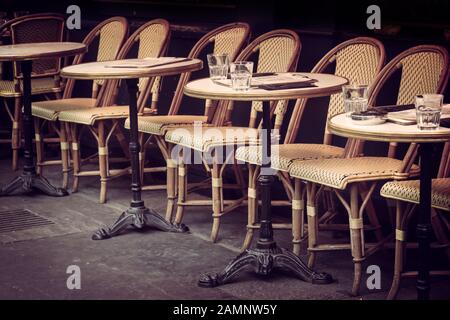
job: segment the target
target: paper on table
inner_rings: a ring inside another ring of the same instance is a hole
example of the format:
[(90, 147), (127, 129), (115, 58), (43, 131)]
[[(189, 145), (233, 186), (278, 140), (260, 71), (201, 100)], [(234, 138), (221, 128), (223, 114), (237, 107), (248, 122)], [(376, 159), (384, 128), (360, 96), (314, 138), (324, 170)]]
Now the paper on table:
[(158, 58), (151, 58), (135, 59), (121, 60), (115, 61), (110, 64), (105, 65), (106, 68), (147, 68), (174, 62), (183, 61), (187, 58), (167, 57), (160, 57)]
[[(257, 87), (263, 85), (277, 85), (293, 83), (306, 82), (304, 83), (316, 82), (316, 80), (310, 78), (299, 73), (291, 73), (289, 74), (280, 74), (270, 75), (266, 76), (252, 77), (251, 84), (252, 87)], [(231, 79), (224, 79), (222, 80), (214, 80), (214, 82), (220, 84), (220, 85), (231, 86)]]
[(252, 78), (252, 85), (256, 86), (261, 85), (267, 85), (284, 84), (304, 82), (310, 82), (315, 80), (298, 73), (293, 73), (291, 74), (279, 74), (273, 75), (254, 78)]
[[(406, 110), (394, 112), (389, 112), (387, 115), (387, 119), (396, 120), (416, 121), (416, 110), (414, 109), (408, 109), (410, 110)], [(446, 118), (450, 118), (450, 104), (444, 104), (442, 108), (441, 118), (445, 119)]]

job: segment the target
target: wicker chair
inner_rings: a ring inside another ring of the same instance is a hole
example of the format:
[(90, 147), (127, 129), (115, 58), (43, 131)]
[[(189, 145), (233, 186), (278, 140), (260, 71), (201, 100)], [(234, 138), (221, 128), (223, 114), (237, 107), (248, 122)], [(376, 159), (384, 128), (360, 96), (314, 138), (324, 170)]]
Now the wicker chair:
[[(93, 81), (91, 96), (90, 98), (73, 98), (72, 95), (75, 84), (74, 78), (67, 81), (62, 99), (48, 101), (32, 102), (32, 113), (34, 117), (35, 136), (38, 172), (42, 172), (45, 166), (56, 165), (62, 165), (63, 179), (62, 187), (67, 189), (70, 163), (69, 158), (70, 153), (68, 139), (65, 128), (60, 129), (57, 122), (60, 111), (84, 108), (91, 108), (102, 104), (103, 99), (107, 98), (106, 82), (99, 80)], [(128, 33), (128, 24), (126, 19), (122, 17), (113, 17), (102, 22), (90, 31), (83, 41), (90, 50), (98, 43), (98, 49), (96, 57), (96, 61), (103, 61), (115, 59)], [(56, 142), (60, 143), (61, 149), (61, 160), (45, 160), (44, 147), (46, 142)], [(44, 127), (47, 123), (53, 128), (57, 135), (57, 138), (47, 137), (43, 137), (43, 132)], [(74, 57), (73, 64), (86, 62), (84, 53)], [(71, 147), (78, 148), (77, 143)]]
[[(191, 73), (184, 73), (180, 77), (172, 102), (167, 115), (162, 115), (140, 116), (138, 122), (138, 129), (141, 134), (140, 138), (142, 147), (140, 157), (142, 181), (145, 172), (167, 171), (167, 183), (161, 186), (155, 185), (142, 186), (142, 190), (150, 190), (167, 189), (168, 194), (168, 198), (166, 214), (166, 219), (170, 219), (175, 201), (176, 197), (176, 167), (170, 159), (169, 155), (170, 153), (169, 146), (164, 139), (164, 135), (168, 129), (181, 126), (192, 125), (196, 120), (205, 123), (215, 123), (221, 119), (221, 111), (224, 107), (219, 106), (220, 104), (210, 101), (206, 102), (203, 116), (189, 115), (180, 115), (179, 112), (183, 97), (183, 89), (185, 85), (191, 77)], [(219, 54), (227, 52), (232, 62), (249, 38), (250, 28), (248, 24), (239, 22), (225, 25), (210, 31), (199, 40), (191, 50), (188, 56), (190, 58), (197, 58), (213, 45), (213, 53)], [(166, 161), (166, 167), (161, 168), (155, 167), (144, 168), (145, 160), (145, 151), (151, 142), (156, 142), (157, 145)], [(125, 123), (125, 127), (129, 130), (129, 118)], [(144, 143), (145, 136), (148, 136)]]
[[(290, 164), (295, 160), (334, 158), (342, 157), (345, 149), (332, 145), (332, 136), (325, 127), (324, 144), (294, 144), (305, 105), (307, 101), (306, 99), (299, 99), (290, 120), (288, 129), (283, 144), (277, 145), (277, 151), (272, 153), (272, 168), (276, 169), (278, 175), (286, 189), (288, 198), (292, 201), (273, 203), (275, 205), (293, 205), (293, 224), (275, 224), (274, 228), (285, 229), (293, 229), (293, 250), (297, 255), (300, 251), (300, 241), (304, 235), (302, 226), (304, 207), (300, 186), (296, 189), (301, 194), (295, 194), (287, 174)], [(335, 74), (347, 78), (352, 83), (371, 84), (382, 67), (385, 59), (384, 47), (377, 39), (361, 37), (343, 42), (328, 52), (310, 72), (325, 72), (331, 65), (335, 64)], [(257, 146), (240, 147), (236, 153), (236, 159), (249, 163), (248, 216), (247, 232), (242, 249), (246, 249), (250, 246), (253, 236), (254, 229), (260, 228), (256, 222), (257, 210), (257, 181), (262, 161), (261, 148)], [(328, 110), (327, 119), (343, 111), (343, 102), (340, 94), (336, 94), (331, 97)]]
[[(362, 143), (357, 142), (350, 147), (347, 143), (346, 158), (301, 161), (297, 160), (291, 164), (289, 174), (295, 179), (307, 182), (307, 205), (309, 265), (313, 266), (317, 252), (344, 249), (351, 249), (354, 265), (354, 279), (351, 294), (357, 296), (359, 292), (362, 273), (362, 263), (368, 256), (376, 251), (388, 238), (373, 244), (366, 244), (364, 240), (364, 230), (369, 228), (363, 224), (363, 214), (366, 206), (379, 180), (403, 180), (418, 174), (418, 167), (413, 164), (418, 148), (412, 143), (402, 161), (389, 157), (351, 157), (361, 153)], [(412, 103), (416, 94), (427, 92), (442, 92), (448, 78), (448, 54), (445, 49), (437, 46), (418, 46), (402, 52), (387, 64), (380, 73), (377, 78), (369, 99), (369, 105), (374, 106), (379, 93), (388, 78), (398, 69), (402, 69), (400, 85), (397, 101), (398, 104)], [(316, 205), (317, 197), (324, 186), (332, 189), (347, 211), (349, 216), (350, 244), (318, 244), (318, 223)], [(350, 202), (346, 201), (342, 193), (347, 188), (350, 192)], [(361, 206), (358, 199), (364, 191)], [(296, 182), (296, 187), (301, 183)]]
[[(0, 28), (0, 34), (7, 30), (11, 35), (11, 40), (12, 44), (41, 42), (55, 42), (62, 41), (64, 36), (64, 15), (48, 13), (24, 16), (10, 20)], [(5, 108), (12, 122), (12, 129), (11, 142), (13, 151), (12, 164), (13, 171), (17, 169), (19, 151), (21, 144), (21, 117), (22, 103), (21, 99), (22, 95), (22, 77), (19, 63), (13, 63), (13, 80), (0, 80), (0, 97), (3, 98)], [(32, 79), (32, 95), (47, 95), (51, 94), (57, 98), (63, 89), (63, 84), (60, 80), (59, 73), (61, 63), (61, 59), (44, 59), (33, 62)], [(14, 99), (14, 109), (10, 110), (6, 99)]]
[[(84, 108), (80, 109), (63, 111), (59, 112), (59, 121), (69, 124), (73, 143), (79, 144), (80, 135), (78, 134), (80, 126), (87, 127), (94, 137), (98, 144), (98, 152), (99, 170), (89, 171), (81, 171), (81, 165), (80, 152), (79, 148), (73, 150), (74, 174), (74, 181), (73, 190), (77, 192), (79, 176), (100, 176), (101, 185), (99, 202), (102, 203), (106, 202), (107, 186), (107, 181), (125, 174), (130, 173), (128, 168), (116, 170), (110, 169), (108, 157), (108, 145), (113, 133), (117, 132), (122, 120), (126, 119), (129, 115), (129, 106), (118, 106), (114, 105), (119, 81), (111, 81), (109, 89), (111, 94), (109, 100), (104, 103), (102, 107)], [(170, 31), (170, 25), (166, 20), (160, 19), (156, 19), (146, 23), (136, 30), (128, 39), (119, 53), (116, 59), (122, 59), (129, 58), (130, 51), (137, 42), (138, 44), (137, 58), (154, 57), (158, 57), (165, 53), (168, 47)], [(152, 101), (154, 109), (144, 108), (151, 92), (156, 92), (159, 90), (154, 85), (158, 86), (159, 82), (155, 83), (155, 78), (140, 78), (139, 83), (138, 113), (156, 113), (156, 101)], [(117, 136), (120, 144), (124, 144), (123, 134), (119, 131)], [(109, 122), (111, 125), (109, 131), (106, 129)], [(128, 152), (124, 155), (128, 156)]]
[[(253, 102), (248, 127), (229, 127), (233, 105), (229, 104), (224, 120), (224, 125), (211, 128), (184, 128), (180, 130), (174, 129), (168, 131), (165, 137), (167, 142), (198, 151), (202, 154), (202, 158), (205, 159), (205, 155), (211, 153), (212, 157), (212, 201), (205, 201), (201, 203), (197, 201), (188, 201), (187, 196), (187, 183), (186, 166), (183, 160), (183, 148), (181, 148), (178, 167), (179, 176), (178, 183), (178, 198), (175, 224), (181, 223), (185, 207), (192, 204), (213, 205), (213, 224), (211, 234), (211, 238), (213, 242), (217, 240), (221, 216), (233, 210), (247, 199), (246, 195), (239, 199), (225, 202), (223, 198), (223, 186), (222, 178), (226, 165), (231, 159), (234, 163), (234, 152), (227, 153), (227, 158), (223, 164), (217, 153), (223, 148), (232, 146), (236, 148), (240, 145), (259, 144), (258, 130), (258, 116), (262, 109), (262, 102)], [(275, 30), (259, 37), (246, 47), (236, 60), (247, 60), (259, 52), (257, 72), (285, 72), (295, 70), (301, 48), (300, 40), (295, 32), (288, 30)], [(287, 100), (272, 104), (272, 112), (275, 116), (275, 131), (280, 129), (285, 115)], [(236, 130), (234, 134), (229, 134), (232, 129)], [(201, 131), (201, 136), (195, 135)]]
[[(400, 284), (402, 277), (407, 276), (416, 275), (418, 272), (404, 272), (404, 263), (406, 251), (408, 224), (416, 206), (419, 202), (420, 196), (420, 180), (409, 180), (407, 181), (395, 181), (386, 183), (380, 191), (381, 195), (387, 198), (396, 200), (397, 205), (396, 214), (396, 219), (395, 240), (396, 238), (394, 273), (392, 284), (388, 295), (388, 299), (395, 299), (399, 290)], [(439, 247), (445, 246), (447, 250), (447, 257), (450, 253), (448, 247), (449, 241), (442, 222), (447, 220), (442, 219), (440, 215), (444, 211), (450, 211), (450, 142), (447, 142), (444, 147), (437, 178), (432, 180), (432, 218), (431, 222)], [(447, 272), (438, 272), (439, 275), (450, 274)], [(450, 226), (447, 223), (447, 230)]]

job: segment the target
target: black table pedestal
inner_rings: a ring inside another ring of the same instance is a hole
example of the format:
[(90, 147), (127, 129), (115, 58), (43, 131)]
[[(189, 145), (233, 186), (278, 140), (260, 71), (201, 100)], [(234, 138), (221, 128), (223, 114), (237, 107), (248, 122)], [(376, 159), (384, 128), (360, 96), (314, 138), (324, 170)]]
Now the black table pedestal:
[[(317, 284), (327, 284), (333, 281), (332, 276), (326, 273), (318, 273), (309, 268), (298, 256), (285, 249), (278, 247), (273, 238), (273, 232), (271, 212), (271, 187), (274, 180), (274, 175), (267, 175), (267, 171), (263, 170), (258, 180), (261, 192), (261, 218), (259, 238), (255, 249), (248, 249), (238, 256), (228, 264), (222, 272), (213, 274), (203, 274), (199, 280), (198, 285), (202, 287), (215, 287), (226, 283), (246, 269), (250, 266), (253, 267), (254, 272), (260, 275), (268, 276), (275, 268), (285, 269), (301, 280)], [(271, 148), (270, 102), (266, 101), (263, 104), (263, 140), (262, 147), (263, 163), (262, 167), (266, 170), (270, 168)]]
[(429, 143), (422, 143), (419, 147), (419, 153), (421, 161), (420, 186), (420, 199), (418, 221), (416, 229), (416, 233), (418, 241), (419, 266), (417, 282), (417, 294), (419, 300), (429, 300), (430, 282), (430, 276), (429, 272), (430, 268), (430, 249), (431, 227), (431, 191), (432, 177), (433, 155), (433, 145)]
[(95, 232), (92, 237), (93, 240), (103, 240), (117, 235), (129, 227), (133, 227), (139, 229), (146, 227), (151, 227), (162, 231), (171, 232), (186, 232), (190, 230), (183, 224), (174, 225), (167, 221), (154, 210), (146, 208), (141, 198), (140, 172), (139, 157), (140, 146), (138, 141), (137, 106), (138, 79), (126, 79), (129, 94), (130, 140), (129, 147), (131, 160), (132, 180), (131, 188), (133, 196), (130, 206), (126, 211), (122, 213), (118, 220), (114, 223), (112, 227), (106, 229), (102, 228)]
[(23, 194), (33, 193), (34, 191), (38, 191), (50, 196), (55, 196), (57, 197), (69, 195), (66, 190), (52, 186), (48, 180), (42, 176), (37, 174), (34, 161), (32, 140), (33, 134), (33, 127), (31, 105), (31, 79), (32, 61), (21, 61), (21, 69), (23, 76), (23, 118), (24, 142), (24, 164), (23, 173), (14, 179), (6, 185), (2, 186), (0, 190), (0, 196)]

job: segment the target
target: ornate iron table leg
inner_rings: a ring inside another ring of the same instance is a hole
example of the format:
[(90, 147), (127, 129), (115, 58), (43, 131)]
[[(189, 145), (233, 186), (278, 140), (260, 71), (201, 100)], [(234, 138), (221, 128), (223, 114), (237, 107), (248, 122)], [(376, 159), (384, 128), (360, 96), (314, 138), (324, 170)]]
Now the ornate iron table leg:
[(33, 155), (33, 147), (32, 143), (33, 129), (33, 125), (31, 107), (31, 79), (32, 61), (21, 61), (21, 69), (23, 76), (23, 113), (24, 145), (24, 164), (23, 173), (4, 186), (0, 190), (0, 196), (31, 193), (34, 191), (39, 191), (50, 196), (64, 196), (68, 195), (66, 190), (52, 186), (48, 180), (36, 173)]
[(140, 171), (138, 154), (140, 150), (138, 138), (137, 120), (137, 89), (138, 79), (126, 79), (129, 94), (130, 138), (129, 148), (131, 160), (132, 180), (131, 186), (132, 194), (132, 200), (129, 208), (124, 212), (121, 215), (111, 228), (104, 229), (100, 229), (93, 234), (92, 240), (100, 240), (110, 238), (120, 233), (129, 227), (132, 227), (140, 229), (146, 227), (152, 227), (162, 231), (171, 232), (187, 232), (189, 229), (184, 225), (174, 225), (167, 221), (155, 211), (145, 207), (144, 202), (141, 198)]
[(266, 276), (270, 275), (275, 268), (286, 269), (301, 280), (317, 284), (327, 284), (333, 281), (331, 275), (324, 273), (318, 273), (308, 268), (304, 262), (296, 255), (285, 249), (278, 247), (273, 238), (273, 233), (271, 211), (271, 187), (274, 180), (274, 176), (269, 174), (271, 154), (270, 102), (263, 102), (263, 140), (262, 147), (263, 161), (261, 173), (259, 177), (259, 182), (261, 193), (261, 219), (259, 237), (256, 248), (247, 250), (238, 256), (228, 264), (222, 272), (214, 274), (203, 274), (200, 278), (198, 285), (202, 287), (215, 287), (226, 283), (250, 266), (253, 267), (255, 273)]
[(430, 280), (429, 270), (430, 268), (430, 246), (431, 224), (431, 190), (432, 162), (433, 146), (430, 144), (424, 143), (419, 146), (419, 152), (421, 161), (420, 184), (420, 199), (418, 221), (416, 232), (418, 240), (419, 265), (419, 269), (417, 281), (417, 294), (419, 300), (429, 300)]

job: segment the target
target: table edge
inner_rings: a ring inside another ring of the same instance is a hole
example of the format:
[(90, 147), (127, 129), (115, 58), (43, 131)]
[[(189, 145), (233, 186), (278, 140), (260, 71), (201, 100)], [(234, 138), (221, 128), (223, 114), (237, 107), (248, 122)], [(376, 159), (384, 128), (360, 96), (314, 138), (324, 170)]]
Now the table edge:
[(0, 62), (15, 61), (26, 61), (37, 60), (45, 58), (61, 57), (66, 56), (76, 55), (77, 54), (87, 52), (87, 48), (88, 49), (86, 45), (82, 43), (72, 42), (62, 42), (64, 43), (68, 43), (77, 44), (81, 46), (78, 48), (56, 52), (36, 54), (25, 56), (0, 56)]
[[(150, 71), (146, 73), (137, 74), (121, 75), (120, 72), (120, 68), (117, 68), (117, 73), (107, 74), (91, 73), (87, 74), (85, 73), (71, 72), (67, 72), (62, 69), (60, 75), (65, 78), (69, 78), (81, 80), (87, 80), (110, 79), (128, 79), (145, 78), (157, 76), (168, 76), (173, 75), (200, 70), (203, 68), (203, 62), (197, 58), (198, 61), (187, 66), (177, 67), (179, 68), (168, 69), (168, 71)], [(141, 71), (143, 70), (139, 68), (135, 68), (137, 73), (139, 69)]]
[[(429, 132), (429, 136), (420, 136), (408, 134), (399, 134), (393, 138), (391, 134), (380, 132), (374, 133), (372, 132), (368, 133), (364, 133), (360, 131), (356, 131), (342, 128), (335, 125), (328, 119), (327, 124), (328, 131), (333, 134), (344, 137), (351, 138), (374, 141), (388, 142), (423, 143), (433, 143), (446, 142), (450, 140), (450, 133), (445, 137), (440, 136), (438, 133), (433, 134), (432, 130)], [(441, 137), (433, 137), (433, 135), (438, 135)]]
[[(281, 94), (273, 95), (269, 97), (266, 95), (262, 96), (261, 94), (249, 95), (238, 97), (235, 93), (225, 94), (221, 93), (217, 94), (210, 92), (206, 93), (202, 91), (194, 90), (187, 87), (189, 83), (184, 86), (183, 90), (184, 94), (190, 97), (202, 99), (220, 100), (237, 101), (269, 101), (286, 100), (304, 98), (310, 98), (328, 96), (338, 93), (342, 90), (342, 86), (347, 85), (349, 81), (346, 77), (337, 76), (346, 80), (346, 83), (330, 87), (324, 88), (319, 88), (315, 87), (311, 88), (300, 88), (303, 90), (302, 94), (293, 94), (293, 91), (289, 92), (288, 90), (296, 90), (294, 89), (288, 89), (284, 92)], [(276, 90), (271, 91), (267, 90), (268, 94), (272, 93), (273, 94)], [(196, 79), (195, 81), (200, 79)]]

